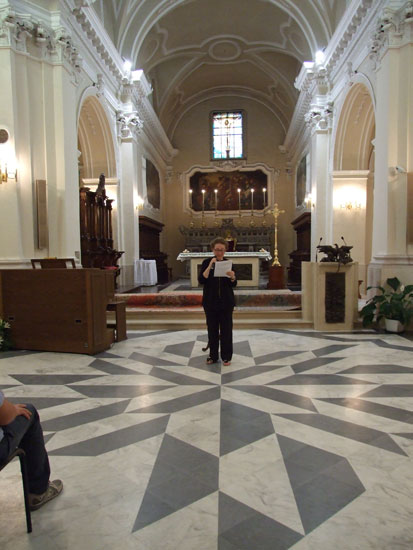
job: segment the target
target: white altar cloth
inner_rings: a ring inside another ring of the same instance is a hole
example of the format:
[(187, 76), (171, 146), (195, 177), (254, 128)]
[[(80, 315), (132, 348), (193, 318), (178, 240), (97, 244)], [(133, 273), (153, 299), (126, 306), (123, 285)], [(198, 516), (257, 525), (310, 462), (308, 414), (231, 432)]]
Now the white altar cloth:
[(152, 286), (157, 284), (157, 277), (156, 260), (149, 260), (139, 259), (134, 261), (134, 284), (138, 286)]
[[(238, 283), (240, 286), (251, 287), (258, 287), (259, 283), (259, 261), (270, 261), (272, 258), (268, 251), (262, 251), (260, 252), (226, 252), (225, 257), (231, 260), (234, 265), (241, 264), (252, 265), (252, 277), (249, 279), (238, 279)], [(190, 267), (191, 287), (195, 288), (199, 286), (198, 281), (198, 267), (205, 258), (209, 258), (213, 256), (213, 252), (187, 252), (183, 251), (177, 256), (177, 260), (184, 261), (190, 261)]]

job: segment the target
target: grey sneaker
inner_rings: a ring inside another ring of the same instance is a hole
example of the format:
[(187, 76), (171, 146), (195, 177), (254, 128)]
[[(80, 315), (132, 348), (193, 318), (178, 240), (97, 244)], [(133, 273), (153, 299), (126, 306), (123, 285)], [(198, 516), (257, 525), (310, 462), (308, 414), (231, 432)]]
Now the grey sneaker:
[(61, 480), (53, 480), (55, 481), (50, 481), (47, 489), (44, 493), (39, 495), (35, 494), (29, 494), (29, 502), (30, 510), (33, 511), (38, 509), (46, 503), (56, 497), (62, 492), (63, 488), (63, 484)]

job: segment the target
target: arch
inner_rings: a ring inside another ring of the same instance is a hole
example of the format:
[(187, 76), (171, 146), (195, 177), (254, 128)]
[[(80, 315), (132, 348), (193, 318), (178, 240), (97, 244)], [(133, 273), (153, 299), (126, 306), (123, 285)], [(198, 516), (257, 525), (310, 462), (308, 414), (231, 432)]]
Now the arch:
[(362, 288), (364, 293), (368, 265), (371, 261), (372, 247), (373, 216), (374, 160), (375, 115), (374, 96), (366, 78), (356, 74), (347, 92), (343, 97), (333, 135), (334, 152), (332, 157), (333, 165), (333, 179), (332, 183), (333, 195), (333, 242), (338, 242), (343, 234), (349, 244), (353, 245), (352, 258), (358, 262), (358, 279), (364, 282)]
[(368, 170), (373, 147), (372, 143), (375, 133), (375, 116), (374, 99), (371, 88), (366, 86), (364, 82), (354, 82), (347, 95), (344, 98), (337, 119), (338, 120), (333, 137), (334, 148), (333, 165), (333, 170)]
[(79, 106), (78, 119), (78, 138), (79, 160), (79, 177), (80, 181), (84, 178), (91, 179), (98, 178), (101, 173), (104, 173), (106, 177), (111, 178), (116, 176), (116, 163), (115, 150), (112, 129), (106, 112), (102, 104), (94, 93), (85, 93)]

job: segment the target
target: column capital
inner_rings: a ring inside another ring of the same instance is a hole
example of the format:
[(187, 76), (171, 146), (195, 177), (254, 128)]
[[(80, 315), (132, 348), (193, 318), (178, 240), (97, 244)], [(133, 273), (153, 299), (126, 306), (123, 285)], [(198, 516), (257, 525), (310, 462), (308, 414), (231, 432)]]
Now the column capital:
[(116, 117), (117, 126), (118, 134), (118, 138), (123, 141), (137, 140), (143, 126), (143, 121), (139, 116), (137, 111), (122, 110), (117, 112)]
[(382, 58), (389, 49), (396, 49), (413, 42), (413, 0), (408, 0), (401, 6), (397, 8), (384, 7), (377, 19), (375, 28), (371, 35), (369, 47), (370, 49), (370, 58), (373, 64), (374, 71), (379, 69)]
[(333, 111), (333, 102), (328, 101), (323, 105), (311, 105), (309, 111), (305, 114), (304, 118), (312, 133), (315, 132), (324, 132), (330, 129), (332, 125)]

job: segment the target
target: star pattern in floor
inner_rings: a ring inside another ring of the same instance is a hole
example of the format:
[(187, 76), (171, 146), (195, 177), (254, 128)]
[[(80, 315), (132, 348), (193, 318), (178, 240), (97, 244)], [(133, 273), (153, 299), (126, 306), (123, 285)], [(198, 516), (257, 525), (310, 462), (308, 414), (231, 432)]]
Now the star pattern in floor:
[(32, 403), (39, 409), (53, 473), (65, 481), (63, 496), (36, 513), (29, 547), (26, 542), (17, 464), (1, 472), (0, 539), (3, 548), (119, 548), (199, 550), (357, 549), (413, 548), (411, 491), (413, 486), (413, 343), (404, 337), (366, 332), (336, 334), (287, 330), (250, 330), (234, 332), (234, 357), (230, 367), (206, 364), (204, 331), (131, 331), (128, 340), (95, 357), (68, 354), (13, 352), (0, 354), (0, 386), (11, 401)]

